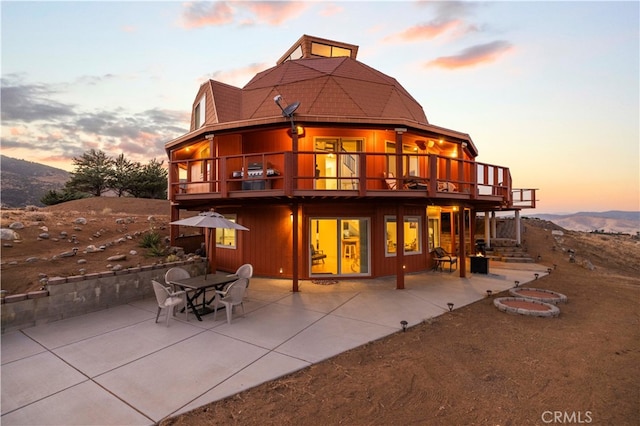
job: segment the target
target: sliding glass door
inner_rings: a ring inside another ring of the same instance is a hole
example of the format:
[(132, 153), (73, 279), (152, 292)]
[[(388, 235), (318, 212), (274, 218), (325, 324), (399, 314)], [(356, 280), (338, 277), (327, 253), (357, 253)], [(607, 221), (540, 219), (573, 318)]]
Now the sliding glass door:
[(369, 218), (310, 218), (310, 266), (311, 275), (370, 275), (369, 258)]

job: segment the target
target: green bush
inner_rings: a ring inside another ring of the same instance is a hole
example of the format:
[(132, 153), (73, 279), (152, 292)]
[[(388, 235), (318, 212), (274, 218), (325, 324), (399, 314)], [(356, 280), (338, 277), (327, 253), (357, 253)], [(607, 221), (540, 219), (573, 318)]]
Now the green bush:
[(158, 246), (158, 248), (161, 244), (162, 237), (159, 233), (155, 231), (151, 231), (151, 232), (143, 234), (140, 244), (140, 247), (146, 248), (150, 248)]

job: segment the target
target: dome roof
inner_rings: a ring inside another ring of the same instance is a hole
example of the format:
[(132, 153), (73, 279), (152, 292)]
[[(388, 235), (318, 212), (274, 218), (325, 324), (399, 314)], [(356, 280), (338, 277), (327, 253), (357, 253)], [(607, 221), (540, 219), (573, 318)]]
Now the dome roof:
[(394, 119), (407, 120), (423, 124), (429, 124), (421, 106), (396, 80), (350, 57), (319, 57), (288, 60), (258, 74), (242, 89), (241, 118), (245, 120), (274, 116), (274, 112), (278, 111), (274, 101), (275, 96), (282, 95), (284, 105), (299, 101), (300, 105), (295, 114), (322, 117), (339, 117), (342, 122), (345, 118), (374, 119)]

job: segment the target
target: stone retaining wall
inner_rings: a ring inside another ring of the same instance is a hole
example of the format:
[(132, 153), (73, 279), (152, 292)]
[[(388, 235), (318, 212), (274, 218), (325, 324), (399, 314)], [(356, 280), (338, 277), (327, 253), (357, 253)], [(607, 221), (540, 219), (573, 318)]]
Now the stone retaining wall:
[(186, 261), (144, 266), (118, 271), (113, 271), (66, 277), (53, 277), (49, 279), (45, 290), (6, 296), (1, 300), (1, 333), (13, 331), (120, 305), (148, 297), (153, 297), (152, 279), (164, 283), (164, 275), (168, 269), (178, 266), (187, 269), (192, 276), (204, 274), (206, 263), (204, 259)]

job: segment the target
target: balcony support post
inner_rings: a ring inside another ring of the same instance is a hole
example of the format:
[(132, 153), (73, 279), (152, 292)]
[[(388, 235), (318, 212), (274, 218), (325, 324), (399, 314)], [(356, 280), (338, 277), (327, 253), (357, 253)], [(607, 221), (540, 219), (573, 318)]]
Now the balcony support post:
[(465, 235), (466, 231), (465, 210), (464, 206), (460, 206), (458, 213), (459, 245), (458, 261), (459, 265), (459, 276), (462, 278), (466, 277), (466, 248)]
[(400, 203), (397, 204), (396, 217), (397, 241), (396, 257), (397, 265), (396, 263), (397, 284), (396, 289), (404, 289), (404, 249), (405, 245), (404, 240), (404, 206)]
[(299, 225), (299, 206), (298, 202), (294, 202), (292, 208), (292, 278), (292, 290), (294, 293), (299, 291), (299, 285), (298, 287), (299, 277), (299, 262), (301, 257), (303, 257), (299, 255), (299, 231), (298, 233)]

